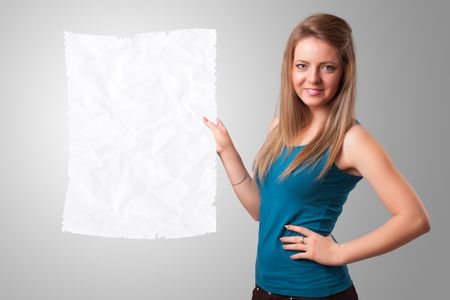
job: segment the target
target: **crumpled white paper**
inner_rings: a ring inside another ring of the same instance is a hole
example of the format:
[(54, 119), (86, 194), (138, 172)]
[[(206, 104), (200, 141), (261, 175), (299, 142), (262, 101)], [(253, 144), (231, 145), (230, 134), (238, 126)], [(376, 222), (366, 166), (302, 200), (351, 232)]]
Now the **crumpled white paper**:
[(202, 122), (202, 115), (212, 120), (216, 119), (215, 83), (216, 35), (215, 29), (183, 29), (177, 30), (138, 34), (131, 38), (80, 34), (64, 32), (69, 112), (69, 146), (68, 169), (69, 180), (64, 207), (62, 231), (106, 237), (141, 238), (168, 238), (187, 237), (216, 231), (216, 210), (214, 204), (216, 193), (216, 146), (212, 133)]

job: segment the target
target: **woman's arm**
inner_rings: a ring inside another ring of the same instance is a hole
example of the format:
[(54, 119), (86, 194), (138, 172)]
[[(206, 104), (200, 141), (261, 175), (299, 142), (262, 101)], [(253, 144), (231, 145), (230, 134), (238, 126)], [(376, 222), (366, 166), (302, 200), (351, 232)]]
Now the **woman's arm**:
[[(203, 117), (203, 121), (206, 126), (211, 129), (217, 144), (217, 151), (226, 171), (235, 193), (243, 206), (249, 213), (255, 221), (259, 221), (260, 199), (259, 189), (256, 183), (248, 173), (239, 154), (236, 149), (223, 123), (217, 118), (217, 124), (212, 123), (205, 117)], [(278, 120), (276, 117), (270, 126), (269, 133), (278, 124)]]
[(430, 223), (428, 214), (422, 202), (412, 187), (396, 168), (391, 160), (380, 144), (376, 141), (364, 127), (356, 125), (347, 132), (342, 149), (346, 161), (349, 166), (355, 168), (368, 182), (375, 191), (384, 205), (392, 215), (391, 219), (373, 231), (359, 238), (341, 244), (339, 248), (339, 259), (342, 264), (347, 264), (371, 257), (380, 255), (393, 250), (430, 231)]
[[(220, 153), (219, 156), (223, 164), (231, 183), (233, 184), (240, 183), (236, 185), (232, 185), (234, 191), (241, 203), (255, 221), (259, 221), (260, 195), (258, 186), (248, 173), (239, 154), (232, 143), (231, 146)], [(242, 180), (247, 174), (247, 176), (242, 182)]]

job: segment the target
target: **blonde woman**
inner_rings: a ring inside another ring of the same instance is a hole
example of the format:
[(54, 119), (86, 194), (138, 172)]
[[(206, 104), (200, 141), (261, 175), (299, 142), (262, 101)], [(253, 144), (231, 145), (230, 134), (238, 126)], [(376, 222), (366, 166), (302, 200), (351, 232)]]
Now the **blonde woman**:
[[(254, 220), (259, 221), (259, 229), (255, 281), (252, 300), (273, 299), (359, 299), (346, 265), (391, 251), (429, 231), (430, 227), (428, 214), (420, 199), (406, 179), (400, 174), (383, 148), (355, 117), (356, 64), (351, 29), (346, 21), (334, 15), (321, 13), (309, 16), (294, 28), (287, 42), (282, 66), (279, 115), (274, 119), (267, 136), (253, 163), (253, 179), (248, 173), (223, 123), (218, 118), (217, 125), (204, 118), (205, 125), (212, 130), (217, 146), (217, 151), (238, 198)], [(393, 216), (386, 223), (360, 238), (339, 244), (331, 233), (349, 193), (363, 177), (370, 185)]]

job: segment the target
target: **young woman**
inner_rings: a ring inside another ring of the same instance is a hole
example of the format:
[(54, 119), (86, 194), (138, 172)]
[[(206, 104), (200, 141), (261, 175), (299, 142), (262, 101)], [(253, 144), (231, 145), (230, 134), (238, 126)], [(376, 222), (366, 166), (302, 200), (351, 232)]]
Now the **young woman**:
[[(264, 143), (258, 152), (253, 164), (254, 180), (250, 177), (223, 123), (218, 119), (216, 124), (203, 118), (205, 125), (212, 130), (217, 146), (217, 150), (237, 196), (247, 211), (259, 224), (255, 285), (252, 299), (359, 299), (347, 268), (347, 264), (391, 251), (429, 231), (430, 227), (428, 214), (420, 199), (408, 182), (399, 172), (383, 148), (374, 138), (354, 117), (356, 77), (356, 64), (351, 29), (345, 20), (330, 14), (316, 14), (308, 17), (295, 27), (288, 40), (283, 60), (281, 77), (280, 106), (278, 117), (274, 119)], [(392, 216), (390, 220), (375, 230), (357, 239), (340, 244), (335, 240), (331, 233), (350, 192), (363, 177), (370, 184)]]

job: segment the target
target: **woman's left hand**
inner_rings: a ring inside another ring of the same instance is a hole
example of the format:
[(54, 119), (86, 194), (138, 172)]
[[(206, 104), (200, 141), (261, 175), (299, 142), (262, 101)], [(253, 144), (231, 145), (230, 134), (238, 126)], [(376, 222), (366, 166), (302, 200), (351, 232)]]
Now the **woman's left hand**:
[(280, 237), (280, 241), (291, 244), (284, 244), (283, 247), (286, 250), (293, 250), (306, 251), (294, 254), (289, 257), (292, 259), (309, 259), (324, 265), (338, 266), (342, 264), (340, 261), (340, 245), (333, 240), (331, 234), (325, 237), (307, 228), (294, 225), (286, 225), (285, 227), (289, 230), (302, 234), (304, 237), (304, 244), (301, 243), (303, 237), (299, 236)]

